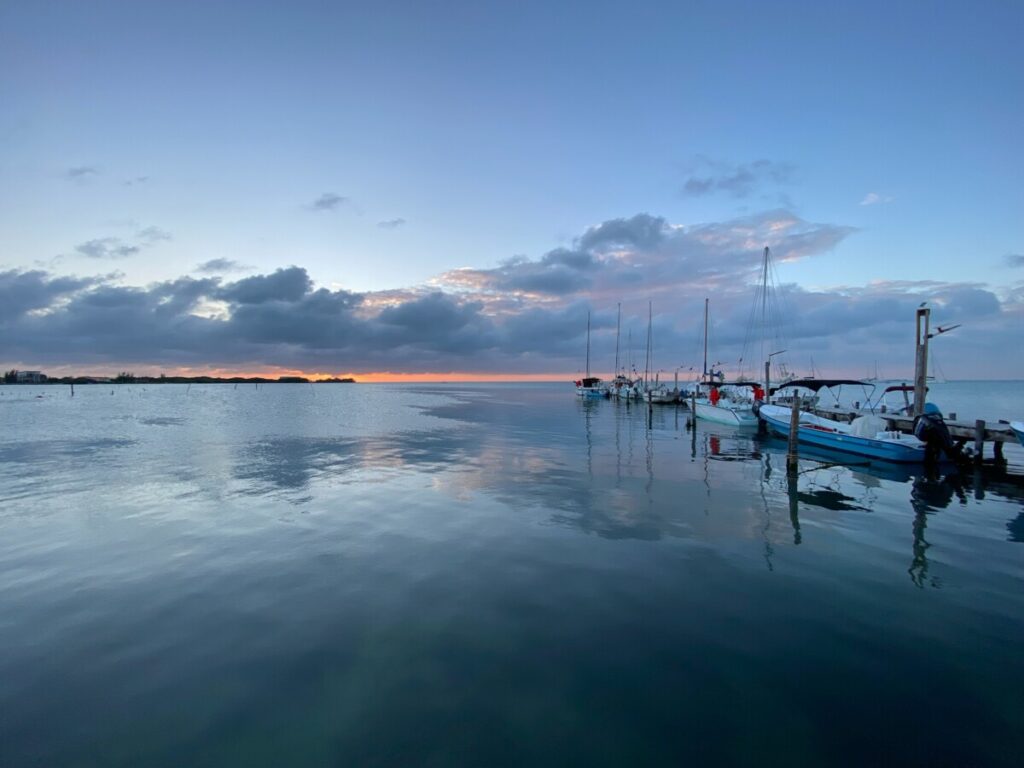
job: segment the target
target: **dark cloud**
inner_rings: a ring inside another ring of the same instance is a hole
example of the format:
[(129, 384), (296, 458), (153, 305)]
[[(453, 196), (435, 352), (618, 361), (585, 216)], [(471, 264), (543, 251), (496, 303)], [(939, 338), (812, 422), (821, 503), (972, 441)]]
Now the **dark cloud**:
[(392, 218), (394, 219), (385, 220), (378, 222), (377, 226), (384, 229), (396, 229), (406, 224), (406, 220), (403, 218)]
[(344, 204), (348, 202), (348, 198), (329, 192), (322, 194), (310, 204), (309, 208), (314, 211), (331, 211), (335, 210)]
[(1008, 267), (1020, 267), (1024, 266), (1024, 254), (1006, 254), (1004, 257), (1004, 261)]
[(579, 247), (583, 249), (592, 249), (626, 247), (649, 249), (657, 246), (663, 241), (667, 233), (667, 223), (664, 218), (651, 216), (647, 214), (638, 214), (628, 219), (613, 219), (591, 228), (579, 238)]
[[(744, 344), (764, 243), (773, 249), (781, 272), (786, 261), (821, 257), (851, 234), (850, 227), (809, 222), (785, 211), (769, 211), (723, 222), (682, 227), (646, 214), (608, 221), (584, 231), (572, 244), (532, 259), (517, 256), (492, 269), (456, 270), (440, 277), (434, 286), (363, 294), (317, 287), (304, 268), (294, 266), (235, 280), (187, 276), (142, 287), (122, 285), (116, 278), (55, 277), (42, 270), (0, 272), (0, 354), (8, 364), (159, 367), (194, 366), (353, 371), (574, 372), (583, 366), (588, 312), (592, 326), (592, 368), (606, 372), (613, 366), (617, 303), (622, 302), (621, 360), (643, 361), (648, 299), (654, 301), (654, 366), (670, 372), (678, 366), (700, 365), (703, 297), (711, 296), (711, 357), (732, 370), (743, 356), (749, 374), (757, 361)], [(882, 282), (814, 291), (783, 283), (777, 291), (791, 369), (807, 374), (812, 356), (819, 371), (856, 376), (877, 361), (885, 374), (898, 375), (912, 368), (906, 342), (916, 307), (926, 299), (933, 308), (933, 323), (964, 323), (935, 346), (947, 361), (962, 363), (965, 375), (1022, 375), (1017, 357), (1004, 353), (1024, 342), (1024, 289), (1005, 291), (1002, 300), (984, 285), (935, 281)], [(206, 273), (234, 263), (225, 259), (205, 263)]]
[(220, 293), (217, 298), (240, 304), (258, 304), (274, 301), (294, 302), (298, 300), (310, 290), (312, 283), (305, 269), (293, 266), (285, 269), (280, 269), (269, 275), (259, 275), (242, 279), (227, 286)]
[(215, 258), (199, 264), (193, 271), (204, 274), (221, 274), (225, 273), (247, 271), (250, 267), (234, 260), (226, 258)]
[(98, 175), (99, 171), (96, 167), (90, 166), (75, 166), (67, 169), (65, 176), (68, 180), (77, 181), (83, 181), (94, 177)]
[(691, 175), (683, 185), (683, 195), (697, 197), (719, 192), (725, 193), (736, 198), (744, 198), (767, 185), (776, 185), (789, 183), (796, 168), (792, 164), (775, 162), (764, 159), (742, 164), (732, 164), (712, 161), (706, 158), (697, 158), (695, 164), (702, 172)]
[(12, 270), (0, 272), (0, 323), (8, 322), (34, 310), (46, 309), (70, 295), (96, 284), (98, 278), (53, 277), (44, 271), (38, 270), (21, 272)]

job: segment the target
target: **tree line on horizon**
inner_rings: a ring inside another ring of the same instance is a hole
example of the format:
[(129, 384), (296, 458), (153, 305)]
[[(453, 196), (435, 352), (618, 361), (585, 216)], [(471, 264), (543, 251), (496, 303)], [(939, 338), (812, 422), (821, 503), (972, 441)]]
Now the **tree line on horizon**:
[[(204, 383), (357, 383), (354, 378), (340, 378), (334, 377), (313, 380), (300, 376), (283, 376), (275, 378), (261, 377), (170, 376), (163, 374), (156, 376), (138, 376), (131, 372), (123, 371), (112, 377), (82, 376), (47, 377), (45, 384), (56, 384), (141, 383), (149, 384)], [(3, 384), (20, 384), (17, 378), (19, 372), (16, 368), (3, 373)]]

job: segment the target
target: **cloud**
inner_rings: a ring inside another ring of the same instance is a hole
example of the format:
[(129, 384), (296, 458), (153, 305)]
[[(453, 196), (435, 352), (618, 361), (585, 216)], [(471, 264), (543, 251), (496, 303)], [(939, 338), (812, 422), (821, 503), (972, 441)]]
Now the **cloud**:
[(296, 302), (310, 290), (312, 283), (305, 269), (297, 267), (290, 267), (285, 269), (279, 269), (270, 275), (258, 275), (242, 279), (222, 289), (217, 296), (217, 298), (238, 304), (259, 304), (273, 301)]
[(894, 198), (890, 196), (884, 195), (874, 192), (868, 192), (860, 202), (859, 206), (868, 206), (883, 203), (887, 203), (892, 202)]
[(136, 234), (136, 238), (147, 245), (152, 245), (164, 241), (172, 240), (172, 235), (167, 231), (155, 226), (148, 226), (139, 230)]
[(141, 250), (140, 246), (126, 243), (119, 238), (113, 237), (91, 239), (76, 246), (75, 251), (80, 255), (96, 259), (115, 259), (126, 258), (138, 254)]
[(137, 176), (132, 178), (125, 180), (124, 184), (127, 186), (132, 186), (141, 185), (146, 183), (150, 180), (150, 176)]
[(193, 271), (204, 274), (220, 274), (232, 272), (237, 272), (248, 271), (251, 267), (227, 258), (215, 258), (199, 264)]
[(406, 224), (406, 220), (403, 218), (392, 218), (394, 219), (385, 220), (378, 222), (377, 226), (384, 229), (396, 229)]
[(322, 194), (310, 204), (309, 208), (314, 211), (333, 211), (349, 201), (349, 198), (341, 196), (331, 192), (327, 192)]
[[(646, 213), (603, 221), (583, 231), (569, 244), (532, 258), (517, 256), (490, 268), (452, 269), (428, 285), (365, 293), (320, 287), (300, 265), (232, 280), (218, 275), (183, 278), (131, 287), (112, 277), (58, 277), (42, 270), (0, 272), (0, 355), (10, 364), (169, 368), (203, 366), (252, 370), (271, 367), (329, 371), (573, 372), (583, 365), (588, 312), (592, 329), (591, 363), (605, 373), (613, 367), (617, 303), (622, 303), (621, 359), (643, 359), (648, 300), (653, 301), (656, 368), (699, 365), (704, 297), (711, 296), (711, 355), (732, 370), (743, 356), (749, 374), (758, 362), (745, 343), (763, 245), (771, 246), (780, 273), (794, 260), (824, 258), (855, 231), (843, 225), (811, 222), (781, 209), (718, 222), (683, 225)], [(950, 375), (1023, 376), (1022, 361), (1004, 352), (1024, 343), (1024, 293), (1010, 291), (1002, 297), (983, 284), (924, 281), (883, 282), (810, 290), (782, 282), (776, 289), (792, 369), (807, 373), (812, 355), (818, 369), (836, 375), (859, 375), (877, 362), (884, 373), (895, 376), (913, 369), (905, 341), (917, 306), (924, 299), (933, 307), (933, 323), (960, 322), (964, 326), (935, 344)], [(215, 259), (201, 266), (206, 273), (235, 262)]]
[(1024, 254), (1015, 254), (1011, 253), (1004, 256), (1004, 261), (1007, 266), (1014, 267), (1024, 267)]
[(796, 167), (789, 163), (781, 163), (763, 159), (757, 160), (750, 163), (735, 164), (713, 161), (705, 157), (699, 157), (693, 162), (703, 173), (691, 175), (684, 184), (682, 192), (685, 196), (694, 197), (706, 196), (718, 192), (724, 193), (736, 198), (745, 198), (764, 186), (785, 184), (790, 182)]
[(144, 249), (173, 238), (170, 233), (156, 226), (147, 226), (137, 231), (131, 241), (116, 237), (95, 238), (81, 243), (75, 247), (76, 254), (93, 259), (119, 259), (131, 257), (138, 254)]
[(93, 166), (75, 166), (67, 169), (65, 173), (65, 178), (72, 181), (83, 181), (94, 177), (99, 174), (99, 170)]
[(46, 309), (54, 306), (68, 296), (99, 283), (99, 278), (55, 277), (42, 270), (23, 271), (0, 271), (0, 326), (36, 310)]

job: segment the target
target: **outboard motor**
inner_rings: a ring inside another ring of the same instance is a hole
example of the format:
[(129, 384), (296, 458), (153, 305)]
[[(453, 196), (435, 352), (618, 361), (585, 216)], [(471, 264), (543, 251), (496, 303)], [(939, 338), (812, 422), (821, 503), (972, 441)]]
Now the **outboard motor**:
[(922, 414), (916, 421), (914, 427), (914, 435), (926, 445), (926, 462), (936, 463), (943, 453), (952, 461), (958, 462), (964, 459), (960, 446), (954, 443), (948, 428), (943, 419), (940, 409), (933, 403), (926, 403)]

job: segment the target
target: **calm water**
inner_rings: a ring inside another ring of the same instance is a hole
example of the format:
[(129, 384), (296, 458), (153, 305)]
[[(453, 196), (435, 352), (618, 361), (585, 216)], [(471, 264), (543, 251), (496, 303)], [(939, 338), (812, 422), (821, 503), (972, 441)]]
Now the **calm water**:
[[(707, 425), (688, 433), (685, 411), (644, 409), (609, 401), (579, 402), (568, 384), (516, 386), (148, 386), (56, 388), (0, 388), (0, 766), (666, 765), (1024, 765), (1024, 450), (1008, 447), (1009, 472), (925, 478), (899, 469), (837, 466), (805, 457), (797, 480), (786, 479), (783, 442)], [(1021, 418), (1023, 385), (947, 385), (935, 389), (963, 416)]]

